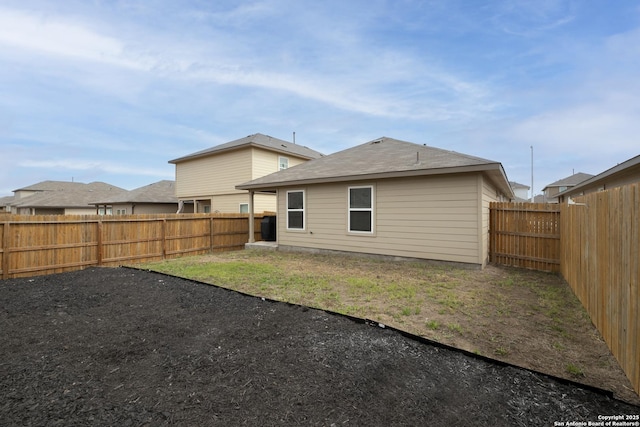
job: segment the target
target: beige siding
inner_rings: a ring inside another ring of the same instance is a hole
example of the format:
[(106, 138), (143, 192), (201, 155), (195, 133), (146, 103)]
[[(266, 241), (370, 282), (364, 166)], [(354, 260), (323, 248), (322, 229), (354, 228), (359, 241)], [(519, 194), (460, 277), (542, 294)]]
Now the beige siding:
[(287, 157), (289, 168), (302, 163), (306, 160), (304, 160), (290, 155), (280, 154), (275, 152), (253, 148), (252, 151), (253, 164), (252, 179), (256, 179), (269, 174), (279, 171), (279, 157)]
[(219, 155), (185, 161), (176, 165), (176, 196), (183, 199), (209, 197), (214, 194), (229, 194), (240, 193), (234, 186), (252, 180), (251, 165), (251, 149), (247, 148), (226, 153)]
[(146, 204), (136, 204), (133, 210), (127, 210), (128, 213), (132, 212), (135, 214), (152, 214), (167, 213), (171, 213), (176, 214), (178, 207), (178, 203), (148, 203)]
[(278, 242), (282, 245), (371, 253), (398, 256), (481, 264), (480, 231), (481, 222), (478, 218), (480, 193), (477, 174), (456, 175), (458, 176), (391, 179), (353, 184), (352, 185), (374, 185), (374, 233), (370, 235), (350, 234), (347, 229), (347, 193), (349, 184), (324, 184), (292, 189), (304, 189), (306, 201), (306, 229), (302, 231), (286, 231), (286, 188), (278, 191)]
[(480, 263), (484, 266), (488, 263), (489, 249), (489, 233), (490, 215), (489, 206), (491, 202), (500, 201), (501, 199), (497, 190), (489, 180), (482, 176), (479, 176), (479, 180), (481, 191), (482, 203), (480, 206), (481, 211), (480, 212), (481, 223), (479, 232), (480, 232), (481, 247), (479, 263)]
[[(236, 194), (217, 196), (213, 196), (212, 212), (232, 213), (236, 213), (240, 212), (240, 203), (249, 203), (249, 193), (245, 191), (240, 194)], [(276, 208), (276, 196), (269, 194), (254, 194), (254, 213), (261, 213), (266, 211), (271, 212), (275, 212)]]

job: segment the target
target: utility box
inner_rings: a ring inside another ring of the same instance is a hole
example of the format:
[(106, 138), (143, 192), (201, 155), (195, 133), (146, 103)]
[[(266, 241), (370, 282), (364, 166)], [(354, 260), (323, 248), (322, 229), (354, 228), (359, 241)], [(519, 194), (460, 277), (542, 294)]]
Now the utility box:
[(264, 216), (261, 222), (261, 236), (263, 241), (276, 241), (276, 216)]

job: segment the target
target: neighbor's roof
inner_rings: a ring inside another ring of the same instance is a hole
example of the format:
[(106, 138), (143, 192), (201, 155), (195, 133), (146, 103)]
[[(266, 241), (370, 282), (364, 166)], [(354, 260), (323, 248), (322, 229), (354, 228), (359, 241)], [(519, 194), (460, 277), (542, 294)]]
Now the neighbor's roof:
[(124, 193), (113, 195), (112, 198), (98, 200), (96, 199), (92, 204), (105, 204), (128, 203), (178, 203), (178, 199), (175, 193), (175, 182), (171, 180), (162, 180)]
[(93, 182), (88, 184), (76, 182), (52, 181), (46, 181), (13, 191), (27, 190), (39, 192), (28, 196), (14, 199), (10, 206), (21, 207), (43, 208), (45, 207), (68, 208), (84, 208), (91, 207), (92, 202), (97, 199), (105, 198), (126, 192), (126, 190), (103, 182)]
[(387, 137), (383, 137), (366, 143), (265, 176), (237, 186), (238, 189), (271, 189), (282, 186), (330, 182), (335, 182), (398, 177), (470, 172), (487, 172), (502, 192), (510, 197), (514, 196), (501, 164), (494, 161), (424, 145), (420, 145)]
[(526, 185), (513, 181), (509, 181), (510, 184), (513, 189), (523, 188), (530, 189), (530, 187)]
[(576, 185), (594, 176), (595, 175), (579, 172), (567, 177), (559, 180), (547, 185), (542, 191), (543, 191), (549, 187), (559, 187), (564, 186), (571, 187)]
[(587, 179), (559, 194), (564, 195), (569, 194), (573, 194), (582, 190), (586, 187), (588, 187), (602, 183), (606, 183), (608, 179), (637, 170), (640, 166), (640, 154), (597, 175)]
[(322, 154), (307, 147), (258, 133), (194, 153), (169, 161), (169, 163), (179, 163), (185, 161), (217, 154), (229, 151), (252, 146), (278, 152), (297, 156), (306, 159), (313, 159), (322, 157)]
[(90, 190), (101, 191), (113, 188), (119, 188), (110, 184), (98, 181), (89, 183), (62, 181), (56, 181), (48, 180), (14, 190), (14, 192), (21, 191), (76, 191), (80, 190), (85, 191), (92, 191)]

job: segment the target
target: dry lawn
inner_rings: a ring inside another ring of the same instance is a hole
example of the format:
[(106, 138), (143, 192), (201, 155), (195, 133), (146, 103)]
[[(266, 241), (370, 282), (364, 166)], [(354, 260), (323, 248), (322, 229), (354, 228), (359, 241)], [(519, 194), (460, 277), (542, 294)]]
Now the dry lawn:
[(640, 404), (640, 400), (578, 300), (560, 276), (539, 272), (490, 265), (482, 271), (424, 262), (390, 261), (352, 256), (302, 254), (250, 250), (184, 258), (136, 266), (197, 280), (250, 294), (373, 320), (418, 335), (459, 348), (527, 368), (613, 391), (617, 397), (631, 403)]

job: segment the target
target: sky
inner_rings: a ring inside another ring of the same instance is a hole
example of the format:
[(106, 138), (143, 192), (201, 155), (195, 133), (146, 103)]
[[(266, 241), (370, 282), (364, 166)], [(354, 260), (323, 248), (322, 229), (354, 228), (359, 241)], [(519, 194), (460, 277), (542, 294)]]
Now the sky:
[(81, 0), (0, 0), (0, 196), (12, 195), (12, 191), (45, 180), (109, 183), (129, 190), (164, 179), (175, 179), (175, 166), (167, 161), (258, 132), (291, 141), (295, 132), (296, 143), (329, 154), (384, 136), (451, 150), (501, 162), (509, 180), (531, 186), (532, 160), (535, 194), (539, 194), (545, 185), (579, 172), (598, 174), (640, 153), (640, 1), (576, 0), (387, 0), (257, 0), (253, 1), (201, 0)]

